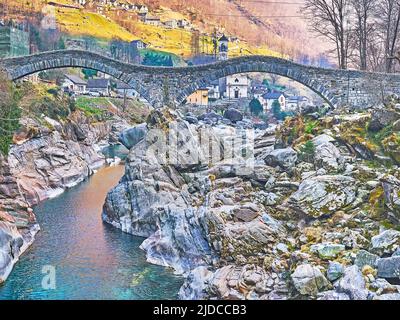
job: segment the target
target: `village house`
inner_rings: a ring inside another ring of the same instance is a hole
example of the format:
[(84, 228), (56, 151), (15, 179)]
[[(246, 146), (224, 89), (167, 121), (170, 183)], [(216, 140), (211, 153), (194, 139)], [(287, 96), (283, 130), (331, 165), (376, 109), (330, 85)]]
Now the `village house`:
[(126, 97), (130, 98), (137, 97), (138, 95), (138, 94), (132, 87), (125, 83), (120, 81), (117, 81), (115, 86), (115, 90), (118, 96), (121, 97)]
[(103, 96), (109, 96), (110, 94), (110, 79), (106, 79), (102, 78), (104, 79), (89, 79), (87, 83), (87, 91), (90, 93), (94, 93), (96, 92)]
[(303, 96), (291, 96), (286, 98), (286, 110), (283, 111), (299, 111), (308, 104), (309, 100), (307, 97)]
[(173, 19), (169, 20), (168, 20), (164, 22), (165, 27), (172, 29), (174, 29), (178, 28), (178, 24), (177, 20)]
[(87, 90), (87, 82), (79, 77), (79, 76), (68, 74), (64, 74), (64, 79), (61, 86), (63, 88), (64, 92), (74, 93), (75, 94), (85, 94)]
[(154, 16), (150, 16), (146, 15), (143, 22), (146, 24), (155, 26), (159, 26), (161, 25), (161, 21), (159, 17)]
[(208, 87), (207, 85), (208, 91), (208, 99), (209, 101), (213, 101), (217, 100), (221, 98), (221, 95), (219, 86), (219, 82), (220, 81), (216, 80), (212, 82), (211, 83)]
[(207, 106), (208, 104), (208, 93), (209, 89), (207, 88), (200, 88), (193, 93), (187, 97), (187, 102), (188, 104), (192, 104), (200, 106)]
[(286, 109), (286, 97), (284, 94), (284, 93), (276, 91), (277, 92), (270, 92), (263, 95), (262, 97), (264, 100), (264, 109), (265, 111), (269, 111), (272, 110), (273, 104), (276, 101), (278, 101), (280, 105), (282, 111), (285, 111)]

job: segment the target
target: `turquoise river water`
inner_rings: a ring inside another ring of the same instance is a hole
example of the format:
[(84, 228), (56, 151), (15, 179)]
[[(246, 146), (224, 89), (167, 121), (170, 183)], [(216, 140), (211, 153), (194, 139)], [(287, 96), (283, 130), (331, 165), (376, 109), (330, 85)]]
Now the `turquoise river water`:
[[(101, 221), (102, 208), (106, 194), (119, 180), (123, 173), (123, 166), (103, 168), (86, 181), (55, 198), (39, 204), (34, 210), (41, 228), (34, 243), (22, 256), (4, 285), (0, 286), (0, 300), (9, 299), (175, 299), (183, 280), (168, 269), (147, 263), (144, 252), (138, 248), (144, 239), (123, 233)], [(51, 273), (51, 282), (43, 281)], [(42, 286), (42, 282), (52, 284)]]

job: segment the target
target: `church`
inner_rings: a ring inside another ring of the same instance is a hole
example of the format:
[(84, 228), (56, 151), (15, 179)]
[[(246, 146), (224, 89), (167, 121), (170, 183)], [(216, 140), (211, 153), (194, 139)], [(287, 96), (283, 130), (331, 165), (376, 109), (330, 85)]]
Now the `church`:
[[(247, 74), (236, 74), (225, 77), (219, 80), (219, 85), (221, 96), (221, 98), (225, 98), (231, 100), (233, 99), (248, 98), (248, 90), (250, 81)], [(221, 61), (227, 60), (229, 56), (229, 39), (224, 35), (218, 40), (218, 60)]]

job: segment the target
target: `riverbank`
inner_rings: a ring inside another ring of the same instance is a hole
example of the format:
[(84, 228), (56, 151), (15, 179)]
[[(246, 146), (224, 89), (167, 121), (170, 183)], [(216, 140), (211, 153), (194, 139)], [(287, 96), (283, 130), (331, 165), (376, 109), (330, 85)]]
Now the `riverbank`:
[(56, 120), (46, 116), (38, 120), (32, 117), (25, 117), (20, 120), (21, 128), (13, 135), (13, 144), (10, 149), (7, 157), (2, 157), (1, 165), (0, 192), (0, 283), (5, 281), (19, 257), (33, 242), (36, 234), (40, 228), (33, 211), (32, 207), (48, 199), (54, 198), (70, 188), (77, 185), (93, 174), (97, 169), (110, 163), (101, 152), (103, 148), (117, 141), (119, 131), (129, 126), (124, 120), (114, 115), (104, 114), (103, 118), (94, 117), (76, 109), (63, 120)]

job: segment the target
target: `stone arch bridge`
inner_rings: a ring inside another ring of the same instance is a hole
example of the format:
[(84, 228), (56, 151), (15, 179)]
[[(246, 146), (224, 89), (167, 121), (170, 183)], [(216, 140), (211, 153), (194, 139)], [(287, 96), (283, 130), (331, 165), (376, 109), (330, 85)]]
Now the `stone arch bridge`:
[(205, 65), (185, 67), (153, 67), (123, 63), (92, 52), (76, 50), (60, 50), (13, 58), (4, 59), (0, 61), (0, 67), (6, 70), (10, 79), (16, 80), (37, 72), (50, 69), (69, 67), (79, 67), (93, 69), (110, 75), (130, 85), (143, 97), (156, 107), (164, 105), (175, 105), (184, 102), (187, 96), (199, 88), (207, 85), (212, 81), (232, 74), (254, 72), (263, 72), (286, 77), (301, 83), (318, 94), (333, 107), (342, 106), (348, 106), (354, 108), (368, 108), (381, 101), (389, 94), (400, 94), (400, 75), (396, 74), (373, 73), (349, 70), (340, 70), (320, 68), (302, 65), (283, 59), (265, 56), (248, 56), (236, 58)]

